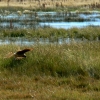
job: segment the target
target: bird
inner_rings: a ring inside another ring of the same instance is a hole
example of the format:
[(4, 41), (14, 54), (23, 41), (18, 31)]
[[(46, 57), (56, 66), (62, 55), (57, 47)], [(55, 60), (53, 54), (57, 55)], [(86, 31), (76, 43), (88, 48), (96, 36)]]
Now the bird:
[(26, 58), (26, 57), (25, 53), (34, 49), (26, 48), (22, 50), (18, 50), (17, 52), (13, 53), (12, 52), (8, 53), (8, 55), (4, 58), (9, 58), (14, 57), (15, 59), (19, 59)]

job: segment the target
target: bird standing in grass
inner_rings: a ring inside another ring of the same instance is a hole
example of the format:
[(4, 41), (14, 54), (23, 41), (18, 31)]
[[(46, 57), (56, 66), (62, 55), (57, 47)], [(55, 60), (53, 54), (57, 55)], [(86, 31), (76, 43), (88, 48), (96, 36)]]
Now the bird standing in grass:
[(25, 48), (27, 49), (20, 50), (14, 53), (10, 52), (5, 58), (15, 57), (13, 58), (18, 59), (26, 58), (26, 57), (25, 53), (32, 50), (33, 49)]

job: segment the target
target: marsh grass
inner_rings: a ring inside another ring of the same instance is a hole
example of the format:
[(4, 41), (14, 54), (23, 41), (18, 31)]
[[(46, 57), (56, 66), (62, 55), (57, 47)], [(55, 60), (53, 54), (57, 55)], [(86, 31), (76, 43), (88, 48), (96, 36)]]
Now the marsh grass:
[(71, 42), (73, 43), (60, 45), (58, 44), (48, 44), (43, 45), (39, 44), (35, 44), (34, 46), (20, 46), (21, 49), (29, 47), (34, 49), (30, 52), (26, 52), (27, 58), (21, 60), (17, 60), (13, 58), (14, 57), (4, 59), (4, 55), (5, 56), (10, 52), (14, 52), (18, 50), (19, 46), (15, 45), (0, 45), (0, 86), (1, 90), (0, 95), (2, 99), (20, 99), (18, 100), (25, 99), (32, 99), (34, 98), (40, 100), (44, 99), (45, 100), (51, 100), (73, 99), (84, 100), (95, 99), (99, 100), (100, 90), (100, 80), (99, 82), (100, 76), (100, 56), (99, 58), (100, 52), (100, 43), (98, 42), (85, 42), (81, 43)]
[[(23, 9), (26, 9), (22, 7), (15, 7), (11, 6), (9, 7), (3, 6), (5, 7), (0, 7), (1, 10), (3, 11), (7, 10), (13, 12), (17, 12), (18, 10), (23, 11)], [(28, 9), (28, 8), (27, 7), (27, 9)]]
[[(33, 47), (35, 49), (31, 52), (27, 53), (27, 58), (20, 61), (21, 60), (16, 60), (12, 58), (13, 59), (2, 59), (0, 64), (1, 64), (2, 67), (10, 69), (8, 68), (10, 68), (19, 73), (20, 74), (24, 74), (31, 75), (35, 74), (40, 75), (47, 75), (63, 77), (67, 77), (71, 75), (73, 76), (76, 75), (83, 75), (81, 76), (87, 75), (94, 78), (100, 78), (99, 69), (100, 71), (99, 64), (100, 66), (99, 59), (100, 61), (99, 56), (100, 52), (99, 51), (100, 47), (100, 43), (96, 42), (88, 43), (89, 42), (85, 43), (78, 43), (58, 45), (56, 44), (57, 45), (50, 44), (52, 45), (41, 45), (39, 44)], [(4, 48), (8, 47), (10, 46), (7, 46)], [(6, 50), (8, 50), (7, 48)]]
[(33, 51), (26, 53), (27, 57), (27, 58), (20, 60), (15, 60), (13, 57), (4, 59), (4, 55), (5, 57), (8, 52), (14, 52), (18, 50), (19, 46), (11, 44), (9, 45), (0, 45), (0, 82), (0, 86), (1, 90), (0, 95), (2, 99), (20, 99), (18, 100), (25, 99), (32, 99), (34, 98), (40, 100), (41, 100), (42, 97), (44, 100), (49, 100), (74, 99), (79, 100), (100, 99), (99, 94), (100, 96), (100, 80), (99, 82), (100, 76), (100, 72), (99, 74), (100, 68), (100, 43), (98, 42), (87, 42), (79, 43), (71, 42), (73, 43), (60, 45), (58, 44), (51, 44), (47, 45), (47, 44), (43, 45), (39, 44), (35, 44), (34, 46), (23, 46), (19, 47), (22, 49), (28, 47), (33, 48)]
[(64, 29), (60, 28), (62, 29), (57, 29), (49, 27), (40, 28), (36, 29), (9, 29), (11, 30), (7, 29), (1, 29), (0, 31), (1, 35), (0, 33), (1, 38), (8, 37), (8, 38), (15, 37), (21, 37), (28, 38), (30, 37), (32, 39), (36, 38), (39, 39), (43, 38), (44, 39), (50, 39), (48, 40), (55, 42), (56, 40), (57, 42), (60, 37), (63, 41), (64, 38), (70, 38), (83, 40), (87, 40), (91, 41), (96, 40), (100, 40), (100, 29), (99, 27), (95, 27), (89, 26), (91, 27), (79, 28), (74, 28), (76, 27), (69, 29)]
[[(100, 49), (100, 45), (99, 41), (86, 41), (80, 43), (72, 42), (69, 44), (61, 44), (63, 45), (55, 44), (43, 45), (37, 44), (33, 46), (27, 46), (28, 47), (33, 48), (34, 48), (32, 52), (28, 52), (27, 54), (27, 58), (25, 59), (19, 60), (15, 60), (13, 57), (4, 59), (5, 56), (10, 52), (14, 52), (18, 50), (19, 46), (17, 45), (9, 44), (11, 45), (0, 45), (0, 99), (5, 100), (12, 100), (16, 99), (21, 100), (27, 99), (28, 100), (42, 100), (40, 99), (47, 100), (100, 100)], [(35, 37), (39, 38), (44, 37), (44, 38), (59, 37), (68, 37), (66, 36), (73, 38), (83, 38), (83, 37), (89, 40), (95, 40), (95, 37), (98, 37), (100, 40), (100, 35), (99, 28), (89, 27), (87, 28), (81, 28), (83, 29), (73, 28), (68, 30), (47, 28), (46, 29), (32, 30), (24, 30), (20, 31), (8, 30), (0, 30), (0, 34), (2, 38), (7, 37), (20, 37), (20, 33), (24, 33), (23, 37)], [(27, 47), (26, 46), (20, 46), (21, 49), (25, 48)]]

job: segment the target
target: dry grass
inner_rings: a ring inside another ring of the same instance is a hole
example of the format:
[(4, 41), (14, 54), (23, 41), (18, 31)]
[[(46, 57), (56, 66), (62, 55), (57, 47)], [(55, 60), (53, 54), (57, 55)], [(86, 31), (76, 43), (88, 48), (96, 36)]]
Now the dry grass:
[[(16, 100), (14, 99), (23, 100), (42, 100), (40, 99), (47, 100), (95, 100), (99, 100), (100, 98), (100, 75), (99, 71), (100, 59), (99, 54), (100, 56), (100, 43), (98, 42), (88, 42), (84, 43), (75, 43), (59, 45), (34, 45), (34, 51), (30, 52), (28, 56), (27, 54), (28, 59), (20, 61), (22, 62), (20, 63), (15, 63), (18, 61), (14, 61), (14, 63), (11, 62), (11, 60), (2, 60), (2, 56), (8, 51), (15, 51), (18, 47), (19, 46), (11, 45), (1, 45), (0, 48), (0, 53), (1, 51), (0, 58), (0, 99), (7, 100)], [(56, 72), (56, 76), (50, 75), (50, 71), (51, 73)], [(59, 75), (58, 77), (57, 72), (61, 72), (59, 71), (65, 72), (62, 74), (58, 73)], [(65, 71), (62, 69), (65, 68)], [(67, 72), (67, 77), (66, 75)]]
[[(4, 77), (0, 79), (0, 98), (4, 100), (16, 100), (14, 99), (23, 100), (25, 99), (30, 100), (42, 100), (40, 99), (47, 100), (67, 100), (65, 99), (72, 100), (99, 100), (100, 98), (100, 91), (98, 89), (100, 82), (100, 81), (95, 80), (91, 79), (86, 79), (82, 81), (86, 81), (87, 86), (86, 86), (88, 89), (85, 90), (84, 86), (82, 89), (81, 84), (79, 80), (79, 83), (75, 81), (75, 79), (71, 77), (69, 78), (64, 78), (66, 79), (60, 78), (46, 77), (34, 76), (30, 78), (26, 76), (21, 77), (19, 76), (10, 76), (5, 78)], [(88, 88), (93, 88), (95, 90), (93, 90)]]
[[(58, 1), (60, 7), (61, 3), (63, 6), (78, 6), (86, 4), (91, 4), (96, 3), (96, 2), (99, 3), (99, 0), (95, 0), (95, 1), (94, 3), (94, 0), (86, 0), (88, 1), (82, 0), (84, 1), (80, 0), (75, 1), (73, 0), (65, 0), (67, 1), (62, 0), (56, 1), (54, 0), (53, 2), (49, 0), (44, 1), (46, 2), (42, 1), (41, 2), (41, 6), (44, 2), (46, 5), (46, 7), (55, 7), (55, 6)], [(30, 2), (28, 1), (21, 3), (12, 1), (8, 4), (11, 6), (16, 6), (14, 7), (18, 6), (25, 7), (30, 7), (30, 6), (34, 8), (35, 7), (39, 7), (39, 2), (34, 0), (35, 1)], [(0, 6), (7, 6), (7, 2), (0, 2)]]

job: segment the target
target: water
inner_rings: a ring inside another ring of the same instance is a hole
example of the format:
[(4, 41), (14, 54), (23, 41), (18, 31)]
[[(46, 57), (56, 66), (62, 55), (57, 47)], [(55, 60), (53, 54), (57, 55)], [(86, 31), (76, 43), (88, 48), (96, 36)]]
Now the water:
[[(1, 18), (0, 27), (3, 28), (9, 28), (11, 24), (15, 28), (36, 28), (41, 27), (48, 26), (56, 28), (62, 28), (66, 29), (73, 28), (73, 27), (80, 28), (88, 26), (100, 26), (100, 12), (96, 11), (86, 14), (84, 13), (77, 14), (74, 12), (69, 13), (65, 14), (67, 13), (49, 12), (37, 12), (36, 15), (32, 14), (22, 14), (20, 17), (17, 13), (13, 13), (8, 15), (4, 15), (0, 14), (0, 20)], [(9, 44), (26, 45), (33, 45), (37, 43), (42, 44), (49, 44), (56, 43), (54, 44), (71, 43), (72, 41), (74, 42), (81, 42), (81, 40), (77, 39), (73, 40), (69, 38), (61, 39), (60, 37), (57, 41), (53, 41), (48, 39), (41, 39), (43, 38), (30, 40), (27, 39), (17, 38), (12, 40), (8, 39), (2, 40), (1, 38), (0, 43), (0, 45), (5, 44)], [(80, 17), (78, 18), (82, 18), (85, 20), (83, 21), (67, 21), (63, 20), (67, 17), (77, 18)], [(9, 21), (13, 20), (12, 23)]]
[[(20, 17), (17, 13), (13, 13), (8, 15), (4, 15), (0, 14), (0, 19), (4, 21), (1, 21), (0, 26), (1, 27), (5, 28), (9, 26), (10, 26), (11, 22), (10, 24), (10, 20), (13, 20), (12, 23), (13, 26), (19, 28), (32, 28), (48, 26), (56, 28), (62, 28), (67, 29), (75, 27), (80, 28), (92, 25), (93, 26), (100, 26), (100, 12), (96, 11), (94, 11), (92, 12), (87, 14), (83, 13), (77, 14), (74, 12), (69, 13), (55, 12), (36, 12), (36, 16), (33, 12), (33, 14), (22, 14)], [(66, 16), (67, 17), (72, 18), (81, 18), (85, 21), (75, 21), (71, 20), (69, 21), (65, 21)]]
[(2, 45), (14, 44), (22, 46), (21, 45), (31, 46), (35, 44), (44, 44), (42, 45), (47, 44), (57, 44), (70, 43), (75, 42), (73, 43), (82, 42), (81, 39), (77, 39), (65, 38), (61, 39), (63, 38), (59, 38), (56, 42), (56, 40), (53, 41), (49, 39), (39, 38), (40, 39), (33, 38), (35, 39), (30, 40), (23, 38), (21, 38), (17, 37), (19, 38), (15, 38), (9, 39), (10, 38), (6, 39), (8, 38), (2, 40), (1, 38), (0, 41), (0, 45), (4, 44)]
[(86, 22), (50, 22), (40, 23), (41, 26), (48, 26), (56, 28), (62, 28), (66, 29), (73, 28), (73, 27), (80, 28), (88, 26), (100, 26), (100, 21), (90, 21), (92, 22), (88, 21)]

